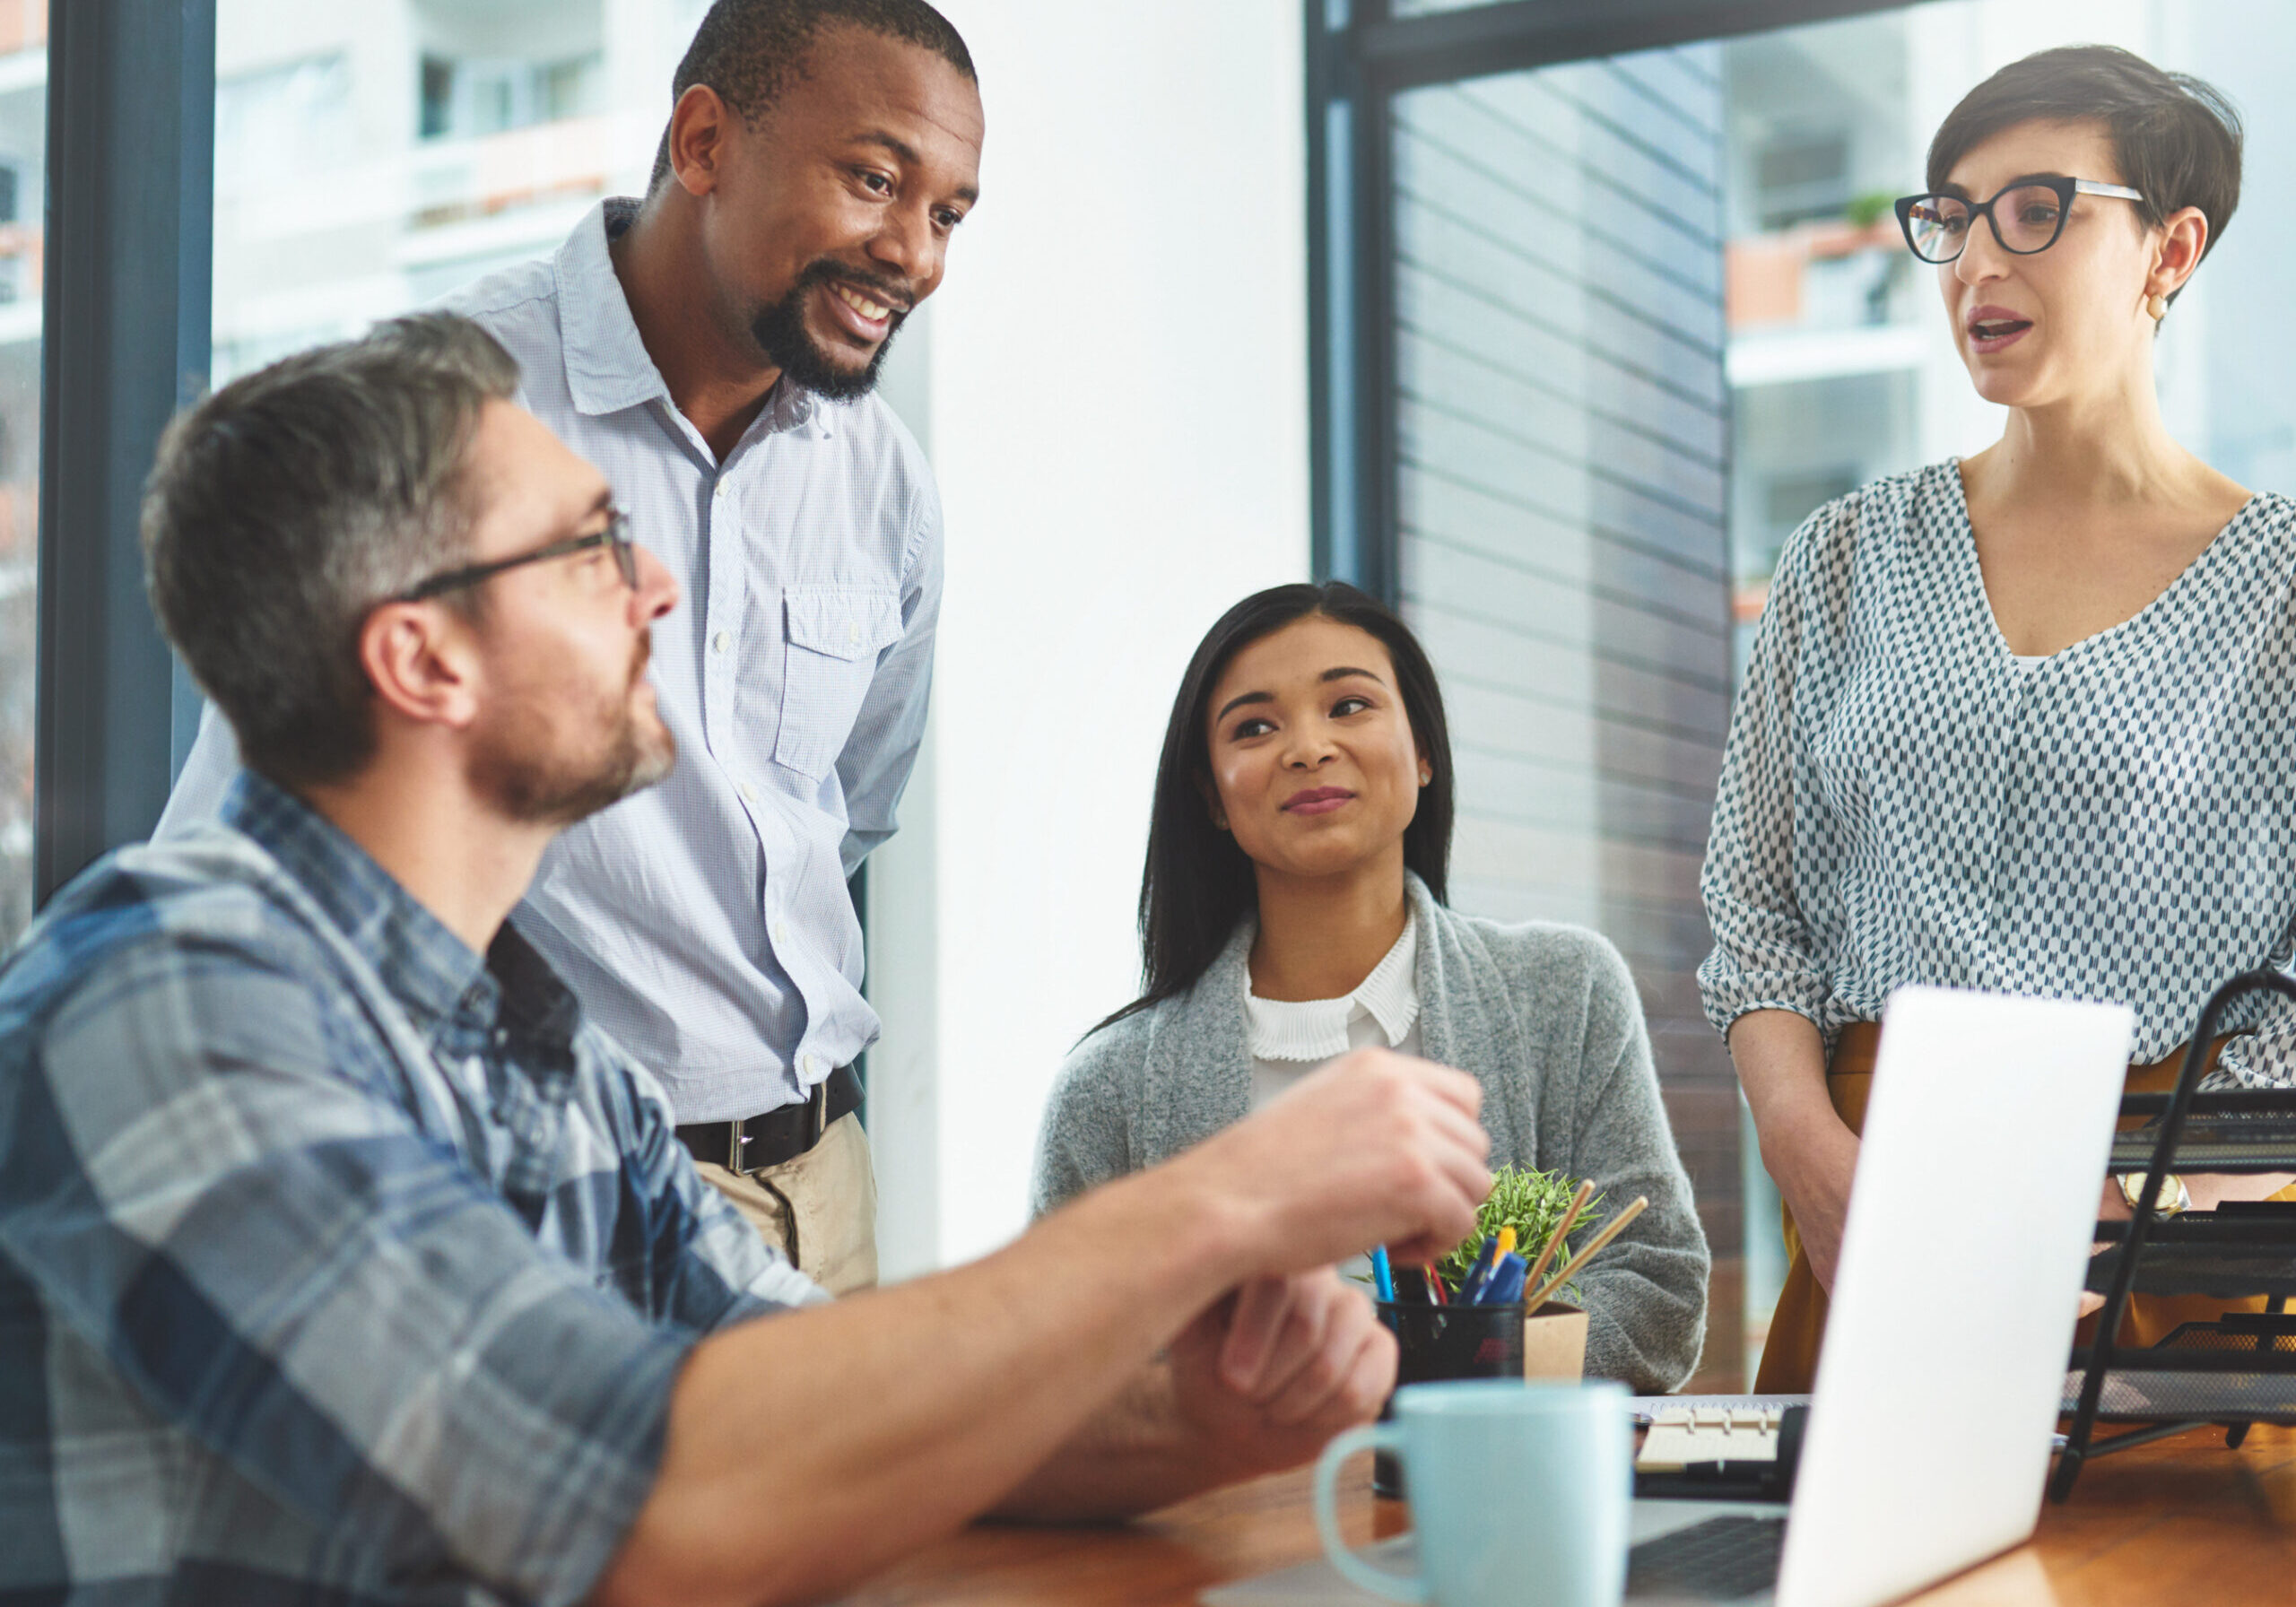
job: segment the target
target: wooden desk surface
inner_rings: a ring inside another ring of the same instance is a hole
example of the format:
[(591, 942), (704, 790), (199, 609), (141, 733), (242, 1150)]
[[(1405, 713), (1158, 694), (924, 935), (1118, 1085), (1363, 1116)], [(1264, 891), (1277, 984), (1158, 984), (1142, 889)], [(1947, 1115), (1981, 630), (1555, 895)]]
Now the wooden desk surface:
[[(2036, 1538), (2026, 1546), (1915, 1599), (1925, 1607), (2149, 1607), (2204, 1601), (2211, 1607), (2286, 1607), (2296, 1601), (2296, 1430), (2257, 1428), (2238, 1451), (2224, 1448), (2222, 1430), (2198, 1430), (2092, 1462), (2066, 1507), (2044, 1505)], [(918, 1603), (1076, 1604), (1096, 1607), (1191, 1607), (1204, 1587), (1309, 1559), (1318, 1554), (1304, 1469), (1213, 1492), (1126, 1526), (1080, 1531), (980, 1524), (930, 1549), (847, 1600), (856, 1607)], [(1370, 1497), (1366, 1458), (1342, 1507), (1351, 1539), (1360, 1544), (1405, 1527), (1404, 1507)]]

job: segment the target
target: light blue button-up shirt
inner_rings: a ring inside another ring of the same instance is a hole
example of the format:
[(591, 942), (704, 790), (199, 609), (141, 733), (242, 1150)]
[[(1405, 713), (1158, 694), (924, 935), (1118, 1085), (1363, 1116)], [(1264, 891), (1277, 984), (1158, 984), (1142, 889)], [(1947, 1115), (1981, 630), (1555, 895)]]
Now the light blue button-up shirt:
[[(633, 533), (681, 581), (684, 600), (654, 627), (653, 682), (680, 756), (672, 777), (574, 828), (556, 841), (515, 919), (605, 1029), (664, 1081), (682, 1123), (741, 1117), (793, 1103), (875, 1038), (879, 1021), (861, 995), (863, 942), (845, 879), (888, 836), (923, 733), (942, 581), (942, 525), (934, 479), (916, 442), (878, 397), (834, 404), (782, 386), (722, 464), (674, 403), (635, 326), (606, 248), (636, 204), (612, 199), (587, 215), (555, 256), (493, 274), (441, 304), (485, 326), (522, 366), (520, 402), (609, 478)], [(239, 765), (229, 727), (210, 709), (159, 830), (213, 814)]]

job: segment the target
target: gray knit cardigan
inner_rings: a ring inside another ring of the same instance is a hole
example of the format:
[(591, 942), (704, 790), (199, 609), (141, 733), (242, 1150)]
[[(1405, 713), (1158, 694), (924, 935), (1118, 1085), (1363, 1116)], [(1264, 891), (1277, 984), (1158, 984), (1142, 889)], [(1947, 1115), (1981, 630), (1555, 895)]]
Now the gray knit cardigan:
[[(1483, 1087), (1483, 1121), (1492, 1140), (1492, 1162), (1528, 1165), (1593, 1179), (1611, 1210), (1645, 1194), (1650, 1205), (1578, 1280), (1590, 1314), (1587, 1373), (1623, 1380), (1645, 1394), (1676, 1388), (1695, 1368), (1703, 1338), (1709, 1254), (1662, 1104), (1637, 994), (1622, 958), (1605, 938), (1583, 928), (1550, 923), (1509, 925), (1458, 915), (1438, 904), (1414, 874), (1407, 890), (1420, 926), (1417, 981), (1423, 1054), (1474, 1074)], [(1040, 1135), (1031, 1198), (1038, 1214), (1093, 1186), (1165, 1160), (1248, 1114), (1253, 1077), (1246, 1029), (1247, 956), (1257, 928), (1248, 918), (1192, 989), (1090, 1035), (1060, 1069)]]

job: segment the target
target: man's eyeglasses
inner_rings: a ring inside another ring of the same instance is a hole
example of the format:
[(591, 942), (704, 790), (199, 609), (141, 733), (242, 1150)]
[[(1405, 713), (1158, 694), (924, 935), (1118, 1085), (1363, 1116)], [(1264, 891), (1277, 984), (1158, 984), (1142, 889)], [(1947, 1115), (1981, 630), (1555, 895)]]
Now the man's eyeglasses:
[(2019, 181), (1982, 204), (1954, 195), (1934, 193), (1902, 197), (1893, 204), (1909, 248), (1923, 261), (1942, 265), (1955, 261), (1963, 253), (1975, 219), (1983, 215), (2005, 251), (2029, 256), (2047, 249), (2059, 238), (2075, 193), (2142, 202), (2142, 193), (2125, 187), (2068, 178), (2036, 178)]
[(566, 538), (516, 557), (438, 573), (397, 595), (395, 601), (408, 603), (422, 601), (450, 591), (473, 586), (519, 567), (570, 556), (604, 546), (611, 551), (623, 585), (634, 592), (640, 585), (634, 545), (628, 536), (628, 517), (619, 510), (612, 510), (606, 528), (595, 533)]

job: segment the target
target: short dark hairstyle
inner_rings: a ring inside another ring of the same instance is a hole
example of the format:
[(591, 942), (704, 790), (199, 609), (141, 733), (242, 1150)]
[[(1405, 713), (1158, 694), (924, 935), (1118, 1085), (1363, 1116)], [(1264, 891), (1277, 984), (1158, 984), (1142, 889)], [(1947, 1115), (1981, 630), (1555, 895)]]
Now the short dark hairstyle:
[(1942, 190), (1954, 165), (1973, 148), (2007, 128), (2031, 120), (2103, 123), (2111, 136), (2123, 182), (2141, 192), (2144, 201), (2133, 204), (2148, 229), (2187, 206), (2198, 207), (2209, 223), (2204, 256), (2220, 241), (2239, 202), (2244, 135), (2239, 112), (2223, 93), (2196, 76), (2163, 71), (2129, 51), (2109, 46), (2081, 45), (2039, 51), (2005, 66), (1966, 95), (1941, 124), (1927, 152), (1926, 185), (1931, 191)]
[(248, 767), (290, 788), (342, 779), (363, 767), (374, 753), (372, 690), (360, 658), (359, 635), (375, 606), (466, 558), (472, 514), (465, 472), (468, 447), (487, 400), (511, 396), (519, 379), (516, 361), (476, 323), (433, 313), (382, 323), (365, 339), (309, 350), (233, 381), (178, 417), (163, 436), (141, 512), (147, 590), (166, 636), (231, 725)]
[[(804, 74), (806, 54), (823, 28), (839, 25), (856, 27), (935, 51), (973, 83), (978, 77), (969, 50), (956, 29), (925, 0), (714, 0), (673, 77), (674, 102), (697, 83), (709, 85), (744, 123), (752, 126), (768, 111), (793, 78)], [(657, 188), (671, 171), (668, 126), (665, 126), (648, 189)]]
[(1138, 916), (1144, 969), (1144, 995), (1100, 1023), (1103, 1027), (1189, 989), (1217, 957), (1244, 916), (1256, 908), (1257, 887), (1252, 863), (1231, 834), (1214, 825), (1205, 799), (1212, 779), (1206, 734), (1212, 699), (1221, 677), (1241, 649), (1300, 620), (1318, 615), (1364, 630), (1387, 647), (1396, 673), (1399, 699), (1432, 773), (1404, 835), (1405, 864), (1420, 876), (1438, 902), (1446, 901), (1454, 805), (1453, 762), (1439, 683), (1426, 653), (1405, 622), (1380, 601), (1346, 582), (1284, 585), (1257, 593), (1231, 608), (1208, 631), (1187, 667), (1170, 714), (1157, 772)]

